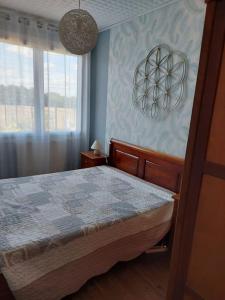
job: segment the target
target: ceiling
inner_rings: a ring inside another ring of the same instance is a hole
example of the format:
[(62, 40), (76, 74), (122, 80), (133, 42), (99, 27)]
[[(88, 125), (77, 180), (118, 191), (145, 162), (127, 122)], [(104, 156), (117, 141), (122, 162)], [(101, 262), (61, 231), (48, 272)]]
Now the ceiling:
[[(127, 21), (137, 16), (143, 15), (156, 9), (174, 2), (181, 1), (179, 0), (81, 0), (81, 8), (88, 10), (92, 14), (96, 20), (99, 28), (101, 31), (120, 23)], [(0, 0), (0, 6), (39, 16), (58, 21), (62, 17), (64, 13), (74, 8), (78, 8), (78, 0)]]

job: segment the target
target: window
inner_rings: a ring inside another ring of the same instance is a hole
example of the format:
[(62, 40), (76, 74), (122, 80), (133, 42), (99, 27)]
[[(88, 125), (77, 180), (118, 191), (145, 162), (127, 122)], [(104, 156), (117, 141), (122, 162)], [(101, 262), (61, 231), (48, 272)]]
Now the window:
[(56, 53), (44, 52), (44, 80), (45, 114), (45, 128), (50, 131), (55, 130), (76, 130), (76, 118), (77, 92), (77, 77), (73, 75), (77, 73), (77, 57), (61, 55)]
[(0, 43), (0, 132), (48, 132), (75, 131), (77, 126), (77, 95), (78, 87), (77, 83), (78, 73), (78, 60), (77, 56), (73, 56), (44, 51), (36, 49), (4, 43)]

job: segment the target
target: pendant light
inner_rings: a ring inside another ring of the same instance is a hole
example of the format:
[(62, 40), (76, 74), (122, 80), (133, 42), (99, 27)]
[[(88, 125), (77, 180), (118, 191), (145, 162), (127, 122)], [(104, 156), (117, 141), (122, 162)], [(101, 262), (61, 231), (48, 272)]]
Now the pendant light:
[(60, 39), (65, 48), (70, 52), (77, 55), (81, 55), (85, 54), (89, 52), (96, 46), (98, 34), (98, 28), (95, 20), (87, 11), (80, 8), (80, 0), (79, 1), (79, 9), (74, 9), (66, 13), (61, 20), (59, 24), (59, 33)]

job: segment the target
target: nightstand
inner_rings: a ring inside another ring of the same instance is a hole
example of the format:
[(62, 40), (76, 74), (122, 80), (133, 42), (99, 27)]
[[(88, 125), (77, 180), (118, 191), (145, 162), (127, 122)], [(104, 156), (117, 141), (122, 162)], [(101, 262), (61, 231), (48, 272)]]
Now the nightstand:
[(88, 168), (102, 165), (106, 165), (107, 163), (107, 156), (103, 154), (99, 155), (98, 156), (94, 155), (93, 151), (88, 151), (86, 152), (81, 152), (81, 168)]

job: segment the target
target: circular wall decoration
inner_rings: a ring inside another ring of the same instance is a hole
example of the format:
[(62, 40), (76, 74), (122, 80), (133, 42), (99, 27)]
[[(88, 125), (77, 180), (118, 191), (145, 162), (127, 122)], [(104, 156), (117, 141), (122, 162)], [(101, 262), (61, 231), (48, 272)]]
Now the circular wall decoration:
[(153, 48), (149, 53), (145, 59), (140, 62), (135, 71), (134, 79), (133, 102), (137, 108), (147, 115), (149, 115), (154, 118), (157, 118), (162, 111), (169, 112), (177, 107), (181, 103), (184, 98), (187, 75), (188, 62), (185, 54), (178, 51), (171, 51), (168, 45), (160, 45)]
[(73, 9), (65, 14), (61, 20), (59, 26), (59, 31), (60, 39), (65, 48), (70, 52), (77, 55), (81, 55), (85, 54), (89, 52), (96, 46), (98, 34), (98, 28), (96, 23), (94, 19), (86, 10), (78, 9)]

